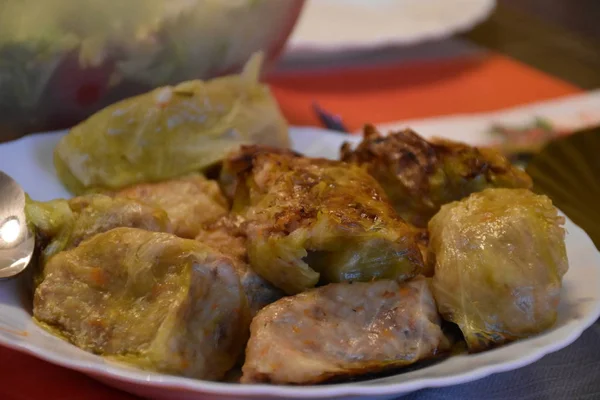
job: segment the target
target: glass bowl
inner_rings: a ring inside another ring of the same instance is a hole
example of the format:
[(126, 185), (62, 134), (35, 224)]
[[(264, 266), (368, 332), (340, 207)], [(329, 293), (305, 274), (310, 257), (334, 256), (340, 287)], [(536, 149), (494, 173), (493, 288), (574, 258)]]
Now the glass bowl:
[(159, 86), (197, 78), (204, 79), (238, 71), (255, 51), (264, 50), (267, 66), (280, 53), (299, 16), (304, 0), (131, 0), (116, 2), (101, 0), (48, 0), (34, 2), (19, 0), (0, 0), (0, 141), (16, 138), (28, 133), (69, 127), (111, 103)]

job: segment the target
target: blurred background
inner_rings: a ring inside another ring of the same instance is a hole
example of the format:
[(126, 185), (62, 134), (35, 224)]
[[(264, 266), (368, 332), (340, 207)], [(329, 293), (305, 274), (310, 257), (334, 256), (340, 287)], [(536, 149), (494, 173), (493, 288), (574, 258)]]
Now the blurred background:
[[(322, 112), (341, 117), (345, 129), (356, 132), (366, 121), (393, 127), (404, 121), (451, 115), (489, 112), (574, 95), (600, 86), (600, 31), (596, 22), (600, 12), (600, 4), (594, 0), (276, 0), (168, 0), (131, 0), (123, 2), (56, 0), (36, 1), (2, 0), (0, 11), (0, 139), (9, 140), (27, 133), (67, 128), (114, 101), (161, 86), (195, 78), (204, 79), (237, 71), (255, 50), (266, 52), (265, 76), (291, 125), (324, 125)], [(493, 125), (486, 130), (510, 134), (513, 127), (503, 130)], [(476, 141), (489, 139), (482, 132), (473, 132)], [(525, 127), (540, 128), (534, 120)]]

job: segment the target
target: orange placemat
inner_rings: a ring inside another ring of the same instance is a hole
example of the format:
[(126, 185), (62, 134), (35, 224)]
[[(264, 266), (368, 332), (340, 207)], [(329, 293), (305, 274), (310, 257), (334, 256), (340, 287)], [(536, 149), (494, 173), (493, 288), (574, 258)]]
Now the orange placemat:
[[(290, 123), (297, 125), (318, 125), (318, 121), (312, 112), (311, 105), (315, 100), (327, 110), (340, 114), (351, 129), (359, 129), (365, 121), (378, 123), (448, 114), (488, 111), (562, 96), (579, 92), (578, 88), (540, 72), (511, 59), (498, 55), (477, 55), (443, 60), (387, 65), (383, 66), (314, 72), (277, 73), (270, 76), (269, 81), (273, 91)], [(0, 399), (7, 400), (58, 399), (62, 400), (79, 399), (93, 400), (100, 399), (131, 400), (135, 397), (107, 387), (79, 373), (68, 370), (0, 346)]]
[(341, 116), (349, 129), (354, 130), (360, 129), (365, 122), (378, 123), (460, 113), (485, 112), (558, 97), (580, 92), (579, 88), (527, 66), (515, 60), (496, 54), (478, 54), (450, 59), (412, 62), (366, 68), (354, 68), (307, 73), (274, 73), (268, 79), (286, 117), (294, 125), (320, 125), (312, 110), (312, 103), (316, 100), (323, 109)]

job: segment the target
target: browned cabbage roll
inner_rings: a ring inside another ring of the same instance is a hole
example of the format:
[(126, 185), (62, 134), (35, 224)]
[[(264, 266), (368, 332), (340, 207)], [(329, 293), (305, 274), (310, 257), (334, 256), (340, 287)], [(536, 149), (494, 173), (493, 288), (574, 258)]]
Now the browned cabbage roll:
[(297, 293), (321, 283), (356, 281), (369, 281), (375, 279), (395, 279), (402, 281), (416, 276), (423, 269), (422, 258), (416, 242), (416, 231), (397, 216), (377, 182), (360, 167), (336, 161), (301, 157), (286, 151), (274, 151), (255, 146), (248, 146), (225, 161), (224, 176), (237, 178), (233, 185), (234, 199), (234, 210), (247, 218), (248, 254), (251, 266), (263, 277), (289, 294)]
[(408, 365), (448, 350), (449, 344), (440, 327), (441, 321), (425, 278), (417, 278), (408, 282), (400, 284), (395, 281), (385, 280), (366, 283), (348, 283), (332, 284), (279, 300), (260, 311), (251, 323), (251, 336), (247, 346), (242, 382), (247, 383), (267, 382), (282, 384), (313, 384), (336, 378), (349, 377)]
[(432, 281), (432, 289), (440, 312), (444, 318), (457, 324), (462, 331), (470, 351), (481, 351), (489, 347), (532, 335), (550, 328), (556, 321), (562, 278), (568, 268), (568, 264), (564, 239), (563, 218), (558, 215), (549, 198), (523, 189), (499, 189), (484, 190), (460, 201), (443, 206), (429, 223), (431, 253), (435, 260), (435, 274)]
[(473, 147), (462, 143), (439, 139), (427, 141), (409, 129), (383, 136), (371, 125), (365, 127), (363, 141), (354, 149), (347, 143), (341, 148), (341, 160), (366, 166), (369, 172), (383, 187), (396, 210), (402, 218), (418, 227), (427, 227), (427, 222), (439, 209), (441, 205), (454, 201), (489, 187), (531, 188), (532, 181), (526, 173), (514, 166), (499, 153), (491, 149)]
[(234, 365), (246, 342), (249, 318), (245, 297), (231, 259), (195, 241), (179, 238), (170, 234), (153, 232), (132, 228), (117, 228), (88, 239), (75, 248), (61, 252), (50, 259), (46, 267), (46, 276), (35, 292), (33, 314), (42, 326), (60, 335), (82, 349), (152, 370), (202, 379), (219, 380)]

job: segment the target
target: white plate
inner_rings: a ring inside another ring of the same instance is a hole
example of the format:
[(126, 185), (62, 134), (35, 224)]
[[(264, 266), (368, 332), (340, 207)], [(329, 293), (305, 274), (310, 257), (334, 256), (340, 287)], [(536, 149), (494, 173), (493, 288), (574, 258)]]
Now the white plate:
[(316, 49), (329, 51), (342, 49), (370, 47), (383, 45), (414, 44), (427, 40), (444, 38), (469, 29), (481, 22), (493, 11), (496, 1), (492, 0), (308, 0), (298, 23), (288, 43), (288, 47), (292, 50)]
[[(0, 282), (0, 343), (56, 364), (84, 372), (108, 384), (139, 395), (160, 399), (175, 398), (200, 399), (242, 399), (271, 397), (280, 398), (323, 398), (377, 395), (391, 397), (427, 387), (447, 386), (481, 378), (493, 373), (515, 369), (531, 363), (570, 344), (600, 316), (600, 255), (587, 235), (571, 222), (567, 221), (567, 245), (570, 268), (565, 278), (557, 324), (554, 328), (540, 335), (480, 354), (455, 356), (429, 367), (393, 376), (362, 382), (309, 387), (261, 385), (243, 385), (210, 382), (145, 372), (104, 360), (100, 357), (87, 353), (45, 332), (32, 323), (26, 295), (21, 291), (18, 280)], [(0, 169), (17, 179), (34, 199), (48, 199), (68, 195), (54, 176), (52, 165), (52, 150), (61, 133), (34, 136), (0, 146)], [(294, 128), (292, 134), (295, 149), (310, 155), (336, 157), (341, 143), (347, 137), (314, 128)]]

